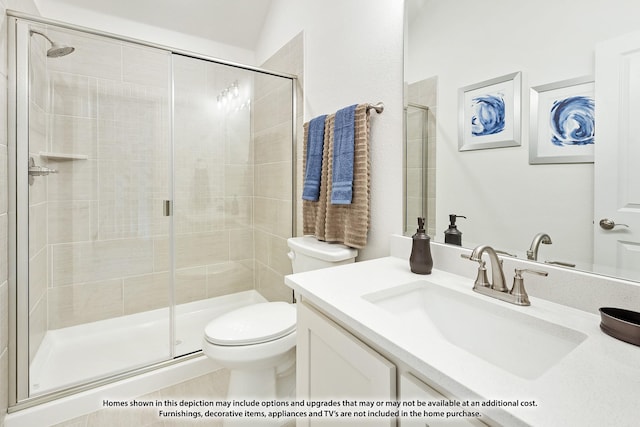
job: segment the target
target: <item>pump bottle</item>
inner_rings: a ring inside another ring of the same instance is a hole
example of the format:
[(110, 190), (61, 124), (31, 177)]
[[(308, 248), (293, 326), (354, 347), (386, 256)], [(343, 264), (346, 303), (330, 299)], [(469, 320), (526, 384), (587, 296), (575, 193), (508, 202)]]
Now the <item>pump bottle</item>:
[(450, 222), (449, 227), (444, 233), (445, 243), (452, 244), (460, 246), (462, 245), (462, 232), (457, 229), (456, 222), (456, 218), (466, 218), (465, 216), (453, 214), (449, 214)]
[(424, 227), (425, 218), (421, 217), (418, 217), (418, 228), (416, 232), (412, 237), (412, 249), (410, 257), (410, 265), (412, 273), (423, 274), (431, 274), (433, 263), (430, 247), (430, 238), (426, 233)]

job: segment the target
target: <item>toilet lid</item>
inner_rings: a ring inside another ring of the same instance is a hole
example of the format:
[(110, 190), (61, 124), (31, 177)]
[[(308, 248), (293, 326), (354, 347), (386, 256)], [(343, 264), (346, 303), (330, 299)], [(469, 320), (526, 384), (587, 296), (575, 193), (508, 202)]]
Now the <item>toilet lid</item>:
[(209, 343), (230, 346), (235, 345), (244, 345), (261, 343), (274, 340), (293, 332), (296, 326), (296, 311), (293, 305), (285, 302), (268, 302), (246, 306), (224, 314), (211, 321), (205, 328), (205, 337)]

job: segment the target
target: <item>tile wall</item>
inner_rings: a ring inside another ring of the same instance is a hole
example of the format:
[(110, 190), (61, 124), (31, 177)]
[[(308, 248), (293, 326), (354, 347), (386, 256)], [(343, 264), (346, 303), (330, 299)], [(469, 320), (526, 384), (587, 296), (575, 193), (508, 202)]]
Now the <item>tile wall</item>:
[[(169, 232), (169, 221), (162, 214), (162, 200), (168, 198), (169, 114), (169, 55), (165, 52), (137, 47), (73, 32), (42, 28), (52, 39), (75, 47), (75, 53), (59, 58), (45, 58), (46, 45), (37, 51), (43, 58), (33, 66), (31, 113), (37, 112), (30, 128), (30, 152), (37, 163), (59, 171), (46, 177), (36, 177), (29, 190), (31, 203), (30, 228), (30, 292), (36, 296), (30, 319), (30, 336), (34, 345), (48, 329), (55, 329), (165, 306), (169, 300), (167, 280), (151, 281), (169, 270), (168, 253), (162, 250)], [(74, 158), (56, 158), (50, 154), (69, 156)], [(31, 357), (38, 346), (30, 345)], [(32, 41), (43, 39), (34, 35)]]
[[(251, 96), (253, 85), (253, 72), (180, 56), (174, 58), (176, 107), (174, 131), (175, 139), (175, 216), (177, 284), (176, 294), (178, 303), (242, 291), (254, 288), (253, 215), (254, 170), (253, 166), (251, 132), (251, 111), (246, 102)], [(230, 88), (226, 101), (218, 100)], [(233, 95), (232, 86), (237, 83), (237, 95)]]
[[(303, 96), (303, 33), (299, 33), (261, 66), (267, 69), (294, 74), (299, 77), (294, 83), (298, 101), (296, 105), (297, 109), (295, 113), (297, 134), (296, 147), (291, 146), (290, 138), (292, 125), (290, 121), (291, 113), (287, 99), (291, 98), (291, 83), (287, 81), (275, 81), (271, 76), (263, 75), (256, 78), (255, 112), (253, 125), (254, 131), (255, 161), (255, 207), (254, 218), (255, 226), (256, 280), (257, 290), (269, 300), (291, 301), (291, 290), (284, 285), (284, 275), (291, 273), (291, 264), (287, 255), (289, 251), (286, 240), (292, 236), (291, 222), (294, 214), (292, 205), (291, 188), (293, 154), (292, 149), (296, 151), (296, 200), (300, 200), (301, 194)], [(297, 203), (296, 209), (297, 225), (296, 234), (301, 234), (302, 223), (301, 216), (301, 203)], [(272, 108), (276, 104), (287, 108)], [(289, 191), (281, 191), (284, 187)]]

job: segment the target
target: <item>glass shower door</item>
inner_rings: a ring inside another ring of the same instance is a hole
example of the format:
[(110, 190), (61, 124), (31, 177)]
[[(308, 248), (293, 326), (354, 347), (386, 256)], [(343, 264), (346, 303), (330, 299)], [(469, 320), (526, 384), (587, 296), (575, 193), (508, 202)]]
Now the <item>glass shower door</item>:
[[(170, 52), (51, 26), (21, 22), (18, 33), (28, 48), (28, 149), (18, 142), (17, 161), (28, 158), (28, 206), (21, 207), (28, 212), (28, 249), (22, 252), (28, 259), (28, 357), (29, 396), (37, 395), (98, 379), (168, 359), (172, 356), (170, 314), (172, 303), (171, 220), (164, 210), (166, 200), (171, 200)], [(48, 39), (75, 48), (54, 51)]]

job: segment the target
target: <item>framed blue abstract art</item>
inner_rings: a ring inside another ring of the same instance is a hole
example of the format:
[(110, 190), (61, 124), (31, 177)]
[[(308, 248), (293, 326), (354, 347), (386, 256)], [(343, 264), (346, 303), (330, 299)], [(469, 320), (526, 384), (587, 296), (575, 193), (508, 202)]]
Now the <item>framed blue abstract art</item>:
[(530, 115), (530, 139), (529, 164), (572, 163), (590, 163), (594, 162), (595, 122), (594, 84), (592, 76), (587, 76), (544, 85), (531, 88), (530, 100), (531, 104)]
[(521, 138), (521, 72), (511, 74), (468, 86), (459, 89), (459, 151), (463, 151), (504, 147), (519, 146)]

